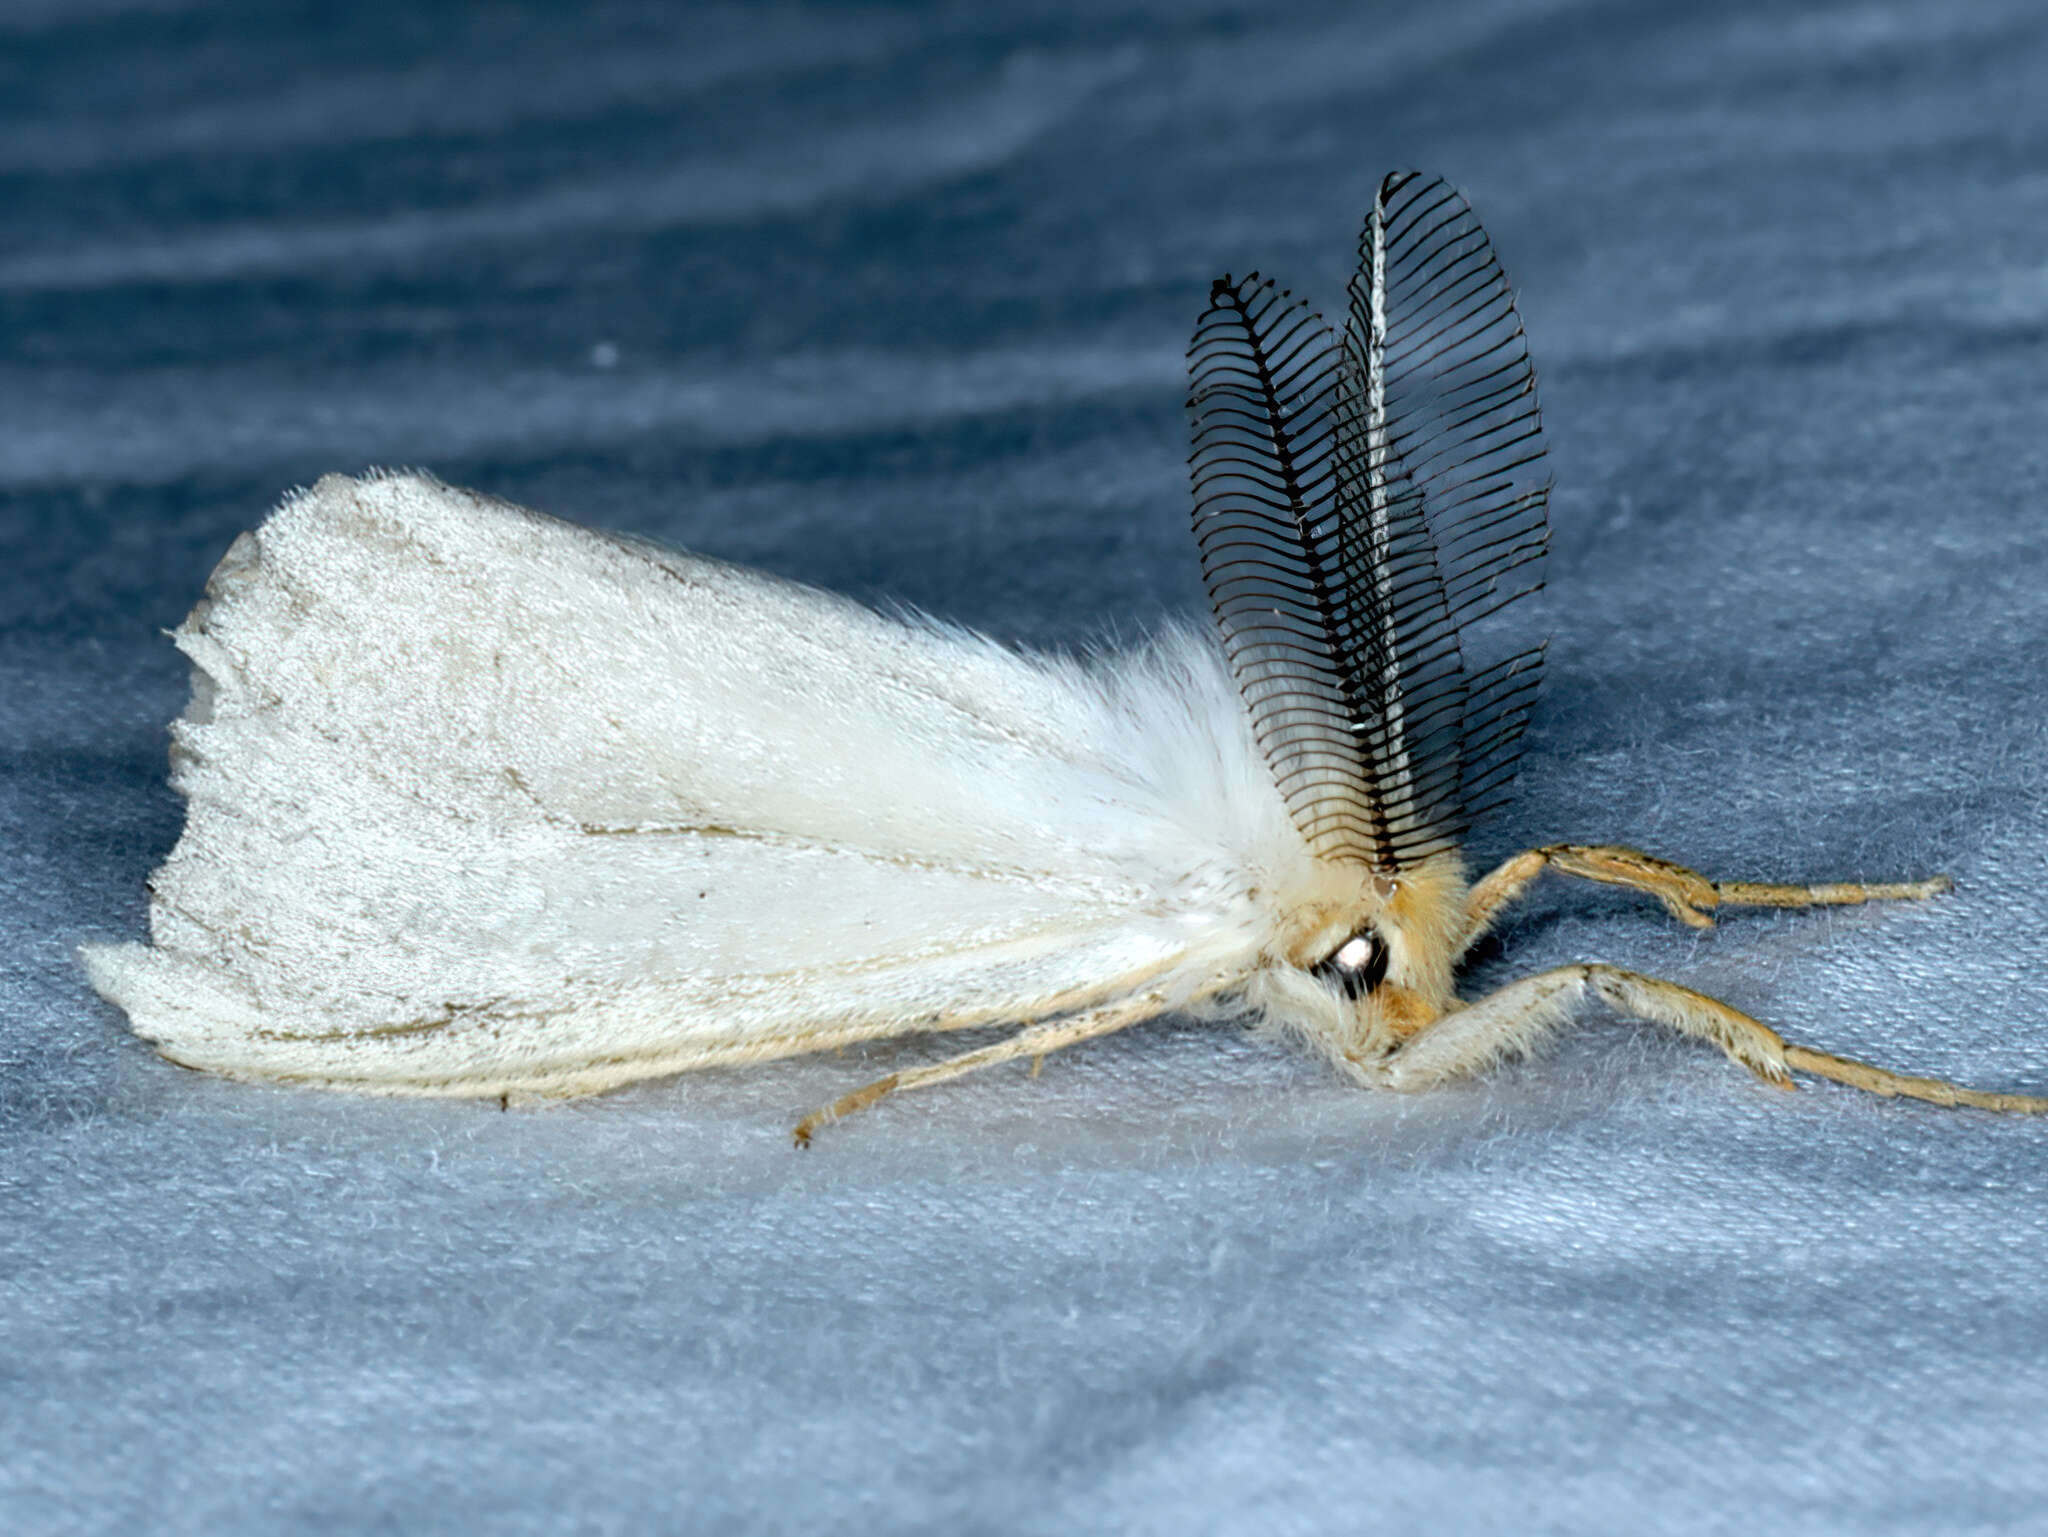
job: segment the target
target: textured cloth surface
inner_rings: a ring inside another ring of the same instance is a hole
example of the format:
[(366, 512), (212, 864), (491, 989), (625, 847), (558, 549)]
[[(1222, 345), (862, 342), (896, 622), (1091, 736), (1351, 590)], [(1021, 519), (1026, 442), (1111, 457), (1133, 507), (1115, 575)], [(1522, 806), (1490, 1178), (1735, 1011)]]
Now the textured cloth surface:
[(957, 1048), (928, 1041), (667, 1082), (537, 1113), (246, 1088), (164, 1065), (83, 984), (73, 946), (142, 932), (146, 879), (180, 826), (162, 755), (185, 671), (165, 639), (233, 535), (318, 473), (406, 462), (510, 499), (1049, 645), (1079, 645), (1199, 607), (1183, 461), (1181, 350), (1214, 273), (1261, 268), (1335, 309), (1378, 173), (1418, 165), (1466, 187), (1523, 295), (1557, 475), (1550, 678), (1515, 807), (1482, 829), (1477, 859), (1548, 840), (1627, 841), (1728, 879), (1957, 878), (1955, 895), (1927, 906), (1732, 915), (1702, 935), (1625, 893), (1547, 883), (1475, 961), (1467, 993), (1551, 963), (1600, 958), (1714, 991), (1812, 1045), (1987, 1087), (2048, 1090), (2048, 749), (2040, 669), (2047, 646), (2048, 19), (2034, 3), (1237, 5), (292, 7), (18, 0), (0, 10), (0, 935), (0, 1527), (10, 1530), (1769, 1532), (2048, 1530), (2048, 1124), (1881, 1101), (1825, 1085), (1772, 1094), (1711, 1052), (1596, 1016), (1540, 1059), (1420, 1100), (1375, 1096), (1234, 1029), (1170, 1021), (894, 1103), (791, 1151), (798, 1114), (878, 1074)]

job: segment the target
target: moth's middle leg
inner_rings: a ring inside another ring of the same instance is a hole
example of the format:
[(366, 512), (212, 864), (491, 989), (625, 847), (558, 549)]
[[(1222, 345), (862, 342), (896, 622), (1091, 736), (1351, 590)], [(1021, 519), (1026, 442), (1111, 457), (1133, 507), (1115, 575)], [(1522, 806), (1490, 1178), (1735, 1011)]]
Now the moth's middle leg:
[(1712, 927), (1711, 910), (1723, 906), (1797, 907), (1858, 904), (1876, 900), (1925, 899), (1952, 889), (1947, 876), (1919, 882), (1791, 884), (1711, 881), (1690, 869), (1622, 845), (1554, 845), (1530, 850), (1508, 860), (1474, 885), (1467, 899), (1467, 945), (1484, 933), (1500, 909), (1520, 896), (1545, 869), (1593, 881), (1622, 886), (1652, 895), (1675, 917), (1692, 927)]

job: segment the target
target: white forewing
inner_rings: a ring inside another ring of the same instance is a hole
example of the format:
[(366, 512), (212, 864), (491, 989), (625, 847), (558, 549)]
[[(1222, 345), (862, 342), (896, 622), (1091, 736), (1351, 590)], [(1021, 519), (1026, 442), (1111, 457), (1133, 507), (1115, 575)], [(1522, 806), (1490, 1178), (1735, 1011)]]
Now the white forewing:
[(711, 1062), (773, 1056), (878, 1034), (1041, 1017), (1149, 985), (1184, 1000), (1246, 972), (1268, 941), (1270, 893), (1313, 874), (1212, 643), (1176, 634), (1111, 668), (1022, 655), (944, 625), (899, 621), (812, 589), (557, 522), (413, 475), (325, 479), (232, 548), (176, 640), (195, 662), (194, 701), (173, 729), (174, 781), (190, 800), (185, 835), (152, 884), (152, 944), (91, 951), (93, 979), (173, 1059), (229, 1073), (430, 1094), (575, 1093)]

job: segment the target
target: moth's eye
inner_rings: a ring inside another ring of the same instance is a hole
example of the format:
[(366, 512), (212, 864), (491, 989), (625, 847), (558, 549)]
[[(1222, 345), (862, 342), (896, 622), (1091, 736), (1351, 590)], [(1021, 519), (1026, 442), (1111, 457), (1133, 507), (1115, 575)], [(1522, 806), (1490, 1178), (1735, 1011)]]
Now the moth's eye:
[(1384, 980), (1390, 956), (1386, 944), (1375, 930), (1367, 929), (1349, 938), (1327, 958), (1312, 969), (1315, 976), (1338, 982), (1348, 998), (1357, 998), (1377, 987)]

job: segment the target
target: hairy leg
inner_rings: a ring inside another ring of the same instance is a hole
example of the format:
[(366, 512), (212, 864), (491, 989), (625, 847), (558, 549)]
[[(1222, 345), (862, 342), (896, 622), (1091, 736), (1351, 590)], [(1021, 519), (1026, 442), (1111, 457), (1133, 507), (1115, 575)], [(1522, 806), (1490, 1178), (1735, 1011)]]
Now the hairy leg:
[(893, 1094), (950, 1080), (986, 1066), (1026, 1056), (1041, 1059), (1051, 1052), (1126, 1028), (1161, 1013), (1164, 1005), (1157, 997), (1145, 995), (1066, 1018), (1028, 1027), (1003, 1041), (928, 1065), (893, 1074), (869, 1084), (804, 1117), (792, 1132), (797, 1147), (807, 1147), (816, 1130), (868, 1107)]
[(1710, 910), (1724, 905), (1790, 907), (1857, 904), (1875, 900), (1924, 899), (1952, 889), (1947, 877), (1905, 883), (1792, 885), (1742, 882), (1714, 882), (1686, 868), (1624, 846), (1554, 845), (1527, 851), (1508, 860), (1473, 886), (1467, 900), (1467, 945), (1484, 933), (1500, 909), (1520, 896), (1547, 867), (1567, 875), (1642, 891), (1658, 899), (1674, 917), (1693, 927), (1712, 927)]
[(1407, 1041), (1386, 1059), (1383, 1070), (1388, 1087), (1415, 1092), (1482, 1070), (1506, 1056), (1522, 1054), (1568, 1020), (1575, 1006), (1590, 993), (1623, 1014), (1661, 1024), (1717, 1045), (1736, 1062), (1775, 1086), (1791, 1088), (1783, 1041), (1774, 1031), (1730, 1006), (1679, 985), (1596, 963), (1582, 963), (1547, 971), (1517, 981), (1449, 1013)]
[(2048, 1113), (2048, 1097), (1974, 1090), (1942, 1080), (1894, 1073), (1868, 1064), (1788, 1043), (1784, 1054), (1789, 1067), (1885, 1097), (1909, 1097), (1944, 1106), (1965, 1106), (2000, 1112), (2034, 1114)]
[(1911, 1097), (1937, 1104), (2022, 1113), (2048, 1113), (2048, 1097), (1982, 1092), (1939, 1080), (1904, 1075), (1785, 1042), (1775, 1031), (1723, 1002), (1670, 982), (1596, 963), (1560, 967), (1516, 982), (1447, 1015), (1402, 1045), (1380, 1067), (1382, 1082), (1396, 1090), (1419, 1091), (1482, 1070), (1507, 1055), (1520, 1054), (1567, 1020), (1575, 1004), (1590, 993), (1622, 1015), (1661, 1024), (1719, 1046), (1730, 1058), (1772, 1085), (1791, 1090), (1793, 1069), (1882, 1095)]

